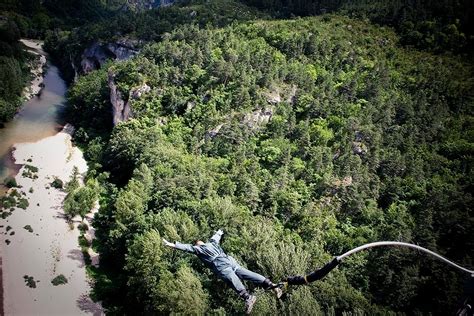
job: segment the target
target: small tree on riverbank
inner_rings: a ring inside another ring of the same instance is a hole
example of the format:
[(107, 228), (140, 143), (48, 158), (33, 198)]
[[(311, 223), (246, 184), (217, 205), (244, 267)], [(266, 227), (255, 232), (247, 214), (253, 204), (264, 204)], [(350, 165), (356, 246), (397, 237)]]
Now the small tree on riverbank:
[(64, 212), (70, 219), (77, 215), (81, 216), (83, 221), (86, 215), (86, 214), (90, 212), (94, 206), (96, 201), (98, 197), (99, 185), (97, 179), (89, 179), (85, 186), (77, 188), (69, 192), (64, 201)]
[(69, 182), (66, 183), (65, 188), (66, 192), (70, 193), (79, 188), (80, 184), (78, 179), (79, 173), (77, 166), (74, 166), (73, 169)]

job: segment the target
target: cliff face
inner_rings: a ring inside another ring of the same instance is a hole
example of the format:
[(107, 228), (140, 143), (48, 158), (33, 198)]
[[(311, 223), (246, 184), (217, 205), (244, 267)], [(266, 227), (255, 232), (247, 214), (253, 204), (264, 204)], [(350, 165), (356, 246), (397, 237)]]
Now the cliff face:
[(108, 84), (110, 91), (110, 101), (112, 106), (113, 122), (114, 127), (119, 123), (127, 120), (133, 117), (131, 106), (131, 102), (140, 98), (146, 93), (150, 92), (151, 88), (147, 84), (143, 84), (139, 86), (134, 88), (130, 92), (126, 99), (118, 88), (115, 82), (115, 73), (109, 70), (108, 77)]
[(86, 49), (84, 51), (81, 57), (81, 69), (82, 73), (88, 73), (94, 70), (98, 69), (103, 65), (110, 59), (119, 61), (120, 60), (125, 60), (132, 57), (138, 53), (138, 42), (130, 40), (120, 40), (115, 42), (106, 44), (101, 44), (97, 42), (94, 43)]

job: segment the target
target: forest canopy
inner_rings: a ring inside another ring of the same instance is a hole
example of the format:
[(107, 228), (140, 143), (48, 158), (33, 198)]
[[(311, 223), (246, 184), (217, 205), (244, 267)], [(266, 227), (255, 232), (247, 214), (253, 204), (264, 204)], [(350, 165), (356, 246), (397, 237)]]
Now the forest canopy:
[[(474, 267), (473, 164), (474, 138), (473, 3), (468, 0), (366, 0), (362, 1), (212, 0), (179, 1), (171, 6), (146, 11), (159, 1), (107, 0), (5, 0), (0, 3), (0, 122), (11, 118), (21, 103), (21, 94), (28, 75), (27, 56), (18, 40), (22, 37), (45, 39), (45, 48), (70, 82), (67, 98), (66, 120), (75, 126), (74, 142), (83, 148), (90, 170), (81, 188), (75, 174), (65, 186), (67, 196), (64, 206), (68, 216), (85, 216), (99, 198), (100, 209), (94, 219), (95, 237), (92, 247), (100, 253), (100, 267), (87, 267), (95, 283), (92, 295), (110, 315), (145, 314), (242, 314), (244, 305), (235, 294), (195, 257), (163, 247), (162, 238), (189, 243), (197, 239), (207, 240), (216, 229), (223, 229), (222, 249), (249, 268), (277, 281), (291, 275), (306, 273), (330, 261), (333, 256), (368, 242), (387, 240), (410, 242), (430, 249), (466, 267)], [(252, 288), (258, 296), (254, 314), (312, 315), (395, 314), (453, 314), (463, 296), (465, 276), (420, 253), (397, 248), (372, 250), (349, 258), (324, 279), (305, 287), (290, 287), (284, 299), (278, 301), (271, 293)], [(119, 42), (133, 42), (136, 55), (123, 61), (109, 59), (88, 72), (79, 70), (86, 48)]]
[[(239, 313), (243, 310), (238, 298), (192, 256), (172, 252), (161, 245), (161, 238), (186, 242), (207, 238), (219, 227), (226, 231), (222, 247), (249, 268), (276, 279), (310, 271), (344, 251), (369, 241), (394, 240), (418, 243), (469, 267), (473, 257), (472, 170), (473, 95), (472, 64), (459, 56), (429, 53), (402, 47), (400, 35), (389, 28), (375, 26), (363, 20), (328, 14), (318, 17), (277, 20), (244, 21), (226, 26), (180, 25), (158, 40), (145, 45), (137, 56), (127, 61), (112, 63), (79, 79), (71, 88), (68, 99), (72, 122), (77, 126), (76, 141), (85, 147), (85, 154), (102, 185), (101, 208), (95, 220), (102, 267), (96, 271), (95, 295), (112, 314), (137, 313)], [(435, 261), (404, 249), (365, 252), (352, 258), (324, 280), (308, 287), (292, 288), (285, 300), (278, 302), (268, 293), (260, 293), (255, 310), (259, 314), (367, 313), (371, 314), (395, 312), (447, 314), (454, 310), (462, 294), (463, 276)], [(111, 120), (110, 87), (112, 83), (131, 109), (132, 118), (114, 125)]]

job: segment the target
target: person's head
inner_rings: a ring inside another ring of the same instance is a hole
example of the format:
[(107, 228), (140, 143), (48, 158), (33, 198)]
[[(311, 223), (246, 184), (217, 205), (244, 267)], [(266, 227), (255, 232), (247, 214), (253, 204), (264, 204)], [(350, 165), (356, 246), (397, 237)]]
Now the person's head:
[(204, 242), (198, 239), (194, 241), (194, 245), (197, 246), (203, 245), (204, 243)]

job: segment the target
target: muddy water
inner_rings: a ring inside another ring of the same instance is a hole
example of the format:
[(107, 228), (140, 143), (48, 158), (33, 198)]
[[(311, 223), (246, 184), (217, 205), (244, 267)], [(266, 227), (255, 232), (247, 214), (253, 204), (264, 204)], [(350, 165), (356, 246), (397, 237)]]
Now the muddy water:
[(3, 183), (5, 177), (14, 175), (18, 171), (18, 166), (15, 166), (11, 158), (11, 152), (13, 144), (28, 142), (35, 142), (49, 136), (55, 135), (61, 129), (62, 125), (59, 121), (59, 114), (63, 107), (64, 99), (67, 87), (64, 81), (59, 74), (58, 68), (48, 62), (46, 66), (46, 73), (44, 79), (44, 87), (39, 96), (35, 96), (31, 99), (23, 104), (22, 108), (13, 120), (5, 124), (4, 128), (0, 129), (0, 183)]

